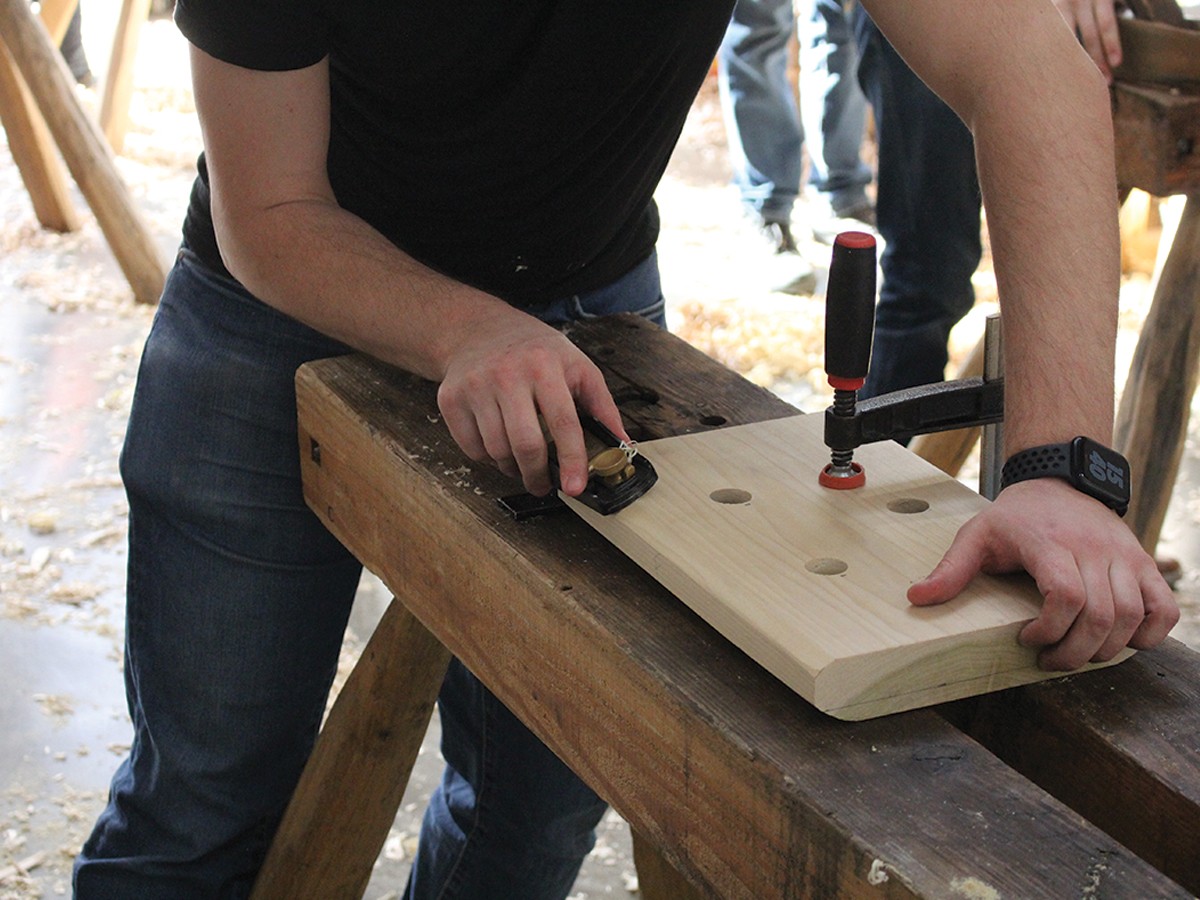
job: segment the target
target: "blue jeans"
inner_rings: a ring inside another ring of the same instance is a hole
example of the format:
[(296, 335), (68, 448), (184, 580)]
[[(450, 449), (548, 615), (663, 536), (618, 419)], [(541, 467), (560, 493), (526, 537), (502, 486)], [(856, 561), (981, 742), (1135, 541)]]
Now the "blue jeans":
[(856, 13), (855, 30), (860, 52), (859, 76), (864, 92), (874, 108), (878, 138), (877, 227), (886, 244), (880, 262), (882, 276), (871, 365), (863, 397), (942, 380), (948, 356), (946, 345), (951, 328), (970, 310), (975, 300), (971, 279), (981, 258), (979, 189), (971, 134), (956, 114), (923, 84), (886, 40), (860, 6)]
[[(113, 777), (109, 801), (75, 863), (76, 897), (151, 900), (245, 898), (316, 737), (361, 567), (304, 504), (300, 484), (293, 375), (305, 361), (347, 352), (347, 348), (259, 302), (234, 282), (208, 271), (184, 249), (170, 275), (142, 360), (121, 466), (130, 505), (125, 678), (134, 735), (131, 752)], [(444, 731), (443, 752), (450, 765), (423, 829), (412, 897), (475, 898), (564, 898), (590, 845), (605, 805), (456, 662), (439, 698)], [(610, 288), (560, 303), (574, 315), (646, 310), (661, 321), (662, 299), (653, 255)]]
[[(787, 222), (800, 189), (805, 131), (788, 76), (788, 43), (796, 23), (791, 0), (738, 0), (718, 55), (719, 84), (735, 182), (746, 206), (765, 220)], [(872, 175), (859, 156), (866, 105), (853, 76), (856, 56), (848, 21), (840, 0), (812, 0), (811, 14), (804, 19), (801, 43), (801, 102), (807, 124), (813, 186), (828, 194), (835, 213), (852, 210), (866, 201), (865, 189)]]
[(835, 215), (842, 215), (860, 209), (869, 203), (865, 189), (874, 176), (860, 154), (864, 134), (867, 102), (857, 81), (858, 54), (850, 17), (843, 0), (807, 0), (810, 10), (799, 18), (800, 56), (800, 107), (810, 162), (808, 185), (826, 196)]

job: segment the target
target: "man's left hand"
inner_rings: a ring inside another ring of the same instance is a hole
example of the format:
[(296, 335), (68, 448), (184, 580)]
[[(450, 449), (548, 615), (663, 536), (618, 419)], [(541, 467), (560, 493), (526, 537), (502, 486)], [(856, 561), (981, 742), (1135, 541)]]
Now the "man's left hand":
[(1109, 661), (1126, 646), (1146, 650), (1160, 643), (1179, 620), (1177, 602), (1150, 555), (1145, 552), (1124, 522), (1115, 513), (1060, 480), (1047, 478), (1015, 484), (1005, 489), (989, 507), (965, 524), (932, 574), (909, 588), (908, 599), (917, 606), (936, 605), (957, 596), (977, 573), (1001, 574), (1023, 570), (1032, 575), (1045, 601), (1040, 614), (1020, 631), (1021, 644), (1040, 648), (1039, 665), (1046, 670), (1071, 670), (1090, 662)]

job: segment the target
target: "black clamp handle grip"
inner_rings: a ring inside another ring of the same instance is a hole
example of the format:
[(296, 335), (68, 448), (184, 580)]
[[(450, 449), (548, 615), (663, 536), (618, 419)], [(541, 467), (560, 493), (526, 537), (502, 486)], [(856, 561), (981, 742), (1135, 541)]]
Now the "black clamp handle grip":
[(829, 382), (835, 389), (856, 390), (862, 386), (867, 375), (873, 338), (876, 292), (876, 241), (873, 235), (863, 232), (848, 231), (837, 235), (833, 248), (826, 295), (825, 348), (825, 367)]

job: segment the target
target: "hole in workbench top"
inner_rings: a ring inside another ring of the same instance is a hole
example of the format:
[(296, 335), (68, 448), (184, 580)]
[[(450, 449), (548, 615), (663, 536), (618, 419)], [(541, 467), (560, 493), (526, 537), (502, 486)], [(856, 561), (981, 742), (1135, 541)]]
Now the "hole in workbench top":
[(829, 576), (838, 575), (842, 574), (848, 570), (848, 564), (840, 559), (832, 558), (815, 558), (805, 564), (806, 570), (815, 574)]
[(638, 404), (657, 404), (661, 398), (657, 391), (637, 385), (626, 385), (613, 390), (612, 395), (614, 402), (619, 406)]
[(726, 424), (728, 420), (724, 417), (719, 415), (707, 415), (700, 418), (700, 423), (706, 426), (714, 427), (718, 427)]
[(710, 493), (710, 499), (718, 503), (730, 505), (748, 504), (752, 498), (750, 492), (740, 489), (732, 488), (716, 489)]
[(924, 500), (910, 497), (908, 498), (899, 498), (888, 502), (887, 507), (890, 511), (900, 514), (915, 514), (924, 512), (929, 509), (929, 503)]

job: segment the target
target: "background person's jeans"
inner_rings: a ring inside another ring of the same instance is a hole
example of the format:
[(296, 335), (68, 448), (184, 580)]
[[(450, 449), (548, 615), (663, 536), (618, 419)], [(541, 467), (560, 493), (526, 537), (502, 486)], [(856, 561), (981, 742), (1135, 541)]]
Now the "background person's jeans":
[(864, 136), (867, 102), (857, 80), (858, 52), (853, 32), (852, 19), (843, 0), (807, 0), (808, 10), (802, 4), (799, 24), (800, 109), (810, 164), (808, 186), (826, 196), (833, 215), (838, 216), (861, 210), (870, 203), (865, 190), (872, 180), (872, 171), (862, 159), (861, 150)]
[(859, 6), (854, 23), (860, 56), (859, 75), (863, 90), (874, 108), (879, 145), (877, 227), (886, 245), (880, 261), (882, 276), (870, 373), (860, 396), (869, 397), (903, 388), (943, 380), (948, 355), (946, 344), (951, 328), (973, 307), (974, 295), (971, 278), (981, 260), (980, 198), (971, 133), (954, 112), (920, 81)]
[[(301, 492), (293, 372), (306, 361), (347, 352), (344, 347), (266, 306), (183, 251), (170, 276), (144, 352), (121, 465), (130, 506), (125, 678), (134, 736), (131, 754), (114, 775), (109, 802), (75, 864), (75, 889), (80, 900), (176, 900), (245, 897), (315, 739), (361, 568), (305, 505)], [(440, 696), (444, 755), (459, 771), (448, 770), (422, 835), (416, 898), (564, 898), (591, 843), (605, 805), (456, 662)], [(569, 301), (570, 308), (594, 315), (647, 309), (661, 320), (662, 299), (653, 256), (614, 286)]]
[[(802, 182), (802, 148), (807, 137), (788, 77), (789, 40), (797, 24), (791, 0), (738, 0), (718, 54), (719, 88), (727, 130), (733, 179), (746, 206), (767, 221), (788, 222)], [(802, 21), (800, 44), (801, 83), (799, 92), (805, 121), (817, 127), (806, 129), (811, 166), (810, 184), (827, 195), (836, 215), (866, 204), (865, 188), (872, 176), (860, 157), (866, 104), (855, 80), (856, 55), (850, 24), (840, 0), (811, 0), (811, 8)]]

